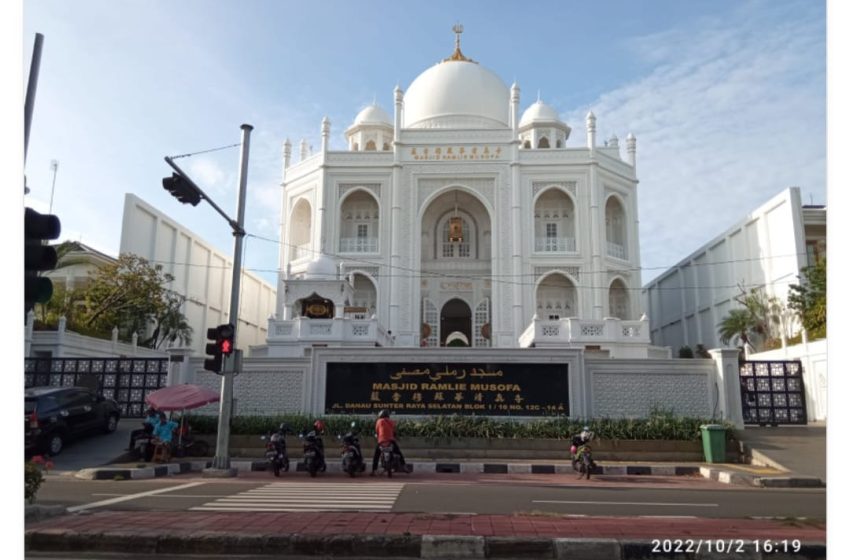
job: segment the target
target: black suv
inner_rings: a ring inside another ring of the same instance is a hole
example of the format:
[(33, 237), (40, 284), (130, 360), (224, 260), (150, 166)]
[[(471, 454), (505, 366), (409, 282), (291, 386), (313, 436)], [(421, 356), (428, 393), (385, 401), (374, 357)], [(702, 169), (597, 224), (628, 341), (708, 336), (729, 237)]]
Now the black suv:
[(96, 432), (110, 433), (116, 430), (120, 416), (120, 408), (115, 401), (96, 394), (84, 387), (34, 387), (25, 390), (25, 454), (44, 453), (52, 456), (60, 453), (67, 441), (85, 434)]

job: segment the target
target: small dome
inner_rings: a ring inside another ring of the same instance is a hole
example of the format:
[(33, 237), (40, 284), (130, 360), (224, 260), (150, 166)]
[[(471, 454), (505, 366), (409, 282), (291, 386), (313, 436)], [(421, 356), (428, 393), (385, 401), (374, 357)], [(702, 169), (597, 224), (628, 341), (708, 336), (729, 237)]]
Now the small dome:
[(304, 279), (327, 280), (336, 280), (338, 272), (336, 262), (332, 257), (322, 254), (308, 264), (304, 274)]
[(388, 114), (376, 104), (373, 103), (362, 110), (358, 113), (354, 120), (353, 126), (371, 124), (383, 124), (392, 126), (392, 121)]
[(559, 115), (555, 109), (539, 100), (533, 104), (524, 112), (518, 126), (522, 127), (539, 123), (562, 123)]

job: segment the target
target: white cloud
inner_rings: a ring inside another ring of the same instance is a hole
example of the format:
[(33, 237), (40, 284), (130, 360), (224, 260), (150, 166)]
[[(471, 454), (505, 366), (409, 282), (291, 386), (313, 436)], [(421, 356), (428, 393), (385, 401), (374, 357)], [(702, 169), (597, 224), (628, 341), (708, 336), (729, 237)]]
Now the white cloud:
[[(806, 202), (812, 193), (816, 202), (825, 203), (825, 51), (822, 20), (798, 21), (781, 25), (758, 19), (743, 8), (731, 19), (704, 20), (698, 29), (679, 29), (638, 39), (633, 46), (640, 56), (657, 64), (650, 74), (603, 95), (590, 106), (597, 116), (598, 142), (615, 133), (622, 139), (630, 131), (637, 137), (638, 194), (642, 260), (644, 283), (727, 229), (772, 196), (790, 186), (800, 186)], [(588, 106), (568, 115), (568, 122), (583, 123)], [(575, 132), (573, 141), (584, 142), (582, 125)]]
[(202, 189), (211, 188), (218, 190), (224, 190), (228, 176), (216, 161), (206, 157), (191, 160), (188, 169), (188, 173), (192, 178)]

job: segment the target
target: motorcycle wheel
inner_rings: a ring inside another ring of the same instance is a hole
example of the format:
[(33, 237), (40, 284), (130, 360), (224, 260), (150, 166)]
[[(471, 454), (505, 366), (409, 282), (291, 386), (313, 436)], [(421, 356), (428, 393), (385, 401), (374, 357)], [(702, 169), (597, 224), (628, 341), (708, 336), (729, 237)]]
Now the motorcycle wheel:
[(288, 472), (289, 470), (289, 461), (290, 460), (286, 459), (283, 464), (283, 468), (284, 472)]
[(275, 477), (279, 477), (280, 475), (280, 469), (281, 471), (280, 465), (276, 462), (273, 466), (274, 475)]

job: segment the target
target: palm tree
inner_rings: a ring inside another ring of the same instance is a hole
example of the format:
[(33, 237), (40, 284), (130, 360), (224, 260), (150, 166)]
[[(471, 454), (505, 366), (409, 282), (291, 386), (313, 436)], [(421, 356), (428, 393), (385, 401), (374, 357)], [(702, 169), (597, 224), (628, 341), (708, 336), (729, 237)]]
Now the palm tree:
[(740, 341), (743, 347), (749, 346), (752, 348), (749, 335), (753, 330), (753, 321), (751, 312), (746, 309), (733, 309), (722, 320), (718, 327), (718, 332), (721, 343), (727, 344), (731, 341)]

